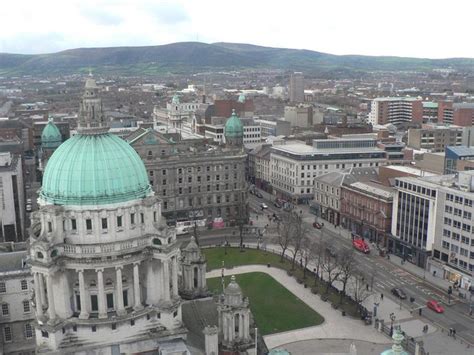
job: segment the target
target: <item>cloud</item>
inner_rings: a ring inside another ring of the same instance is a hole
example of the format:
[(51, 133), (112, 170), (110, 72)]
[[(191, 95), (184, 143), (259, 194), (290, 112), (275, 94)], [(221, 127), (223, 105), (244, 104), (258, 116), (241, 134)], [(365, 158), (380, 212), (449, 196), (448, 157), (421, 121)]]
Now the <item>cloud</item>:
[(67, 48), (68, 42), (66, 38), (63, 34), (56, 32), (49, 32), (45, 33), (19, 33), (7, 38), (0, 39), (0, 52), (28, 54), (49, 53), (59, 51)]
[(106, 26), (115, 26), (120, 25), (123, 21), (123, 17), (119, 15), (115, 14), (109, 9), (106, 8), (102, 9), (91, 7), (83, 7), (80, 12), (83, 17), (97, 25)]
[(161, 3), (149, 3), (144, 6), (144, 10), (154, 19), (161, 24), (166, 25), (178, 25), (182, 23), (190, 20), (190, 16), (186, 10), (183, 6), (177, 3), (167, 2), (163, 2)]

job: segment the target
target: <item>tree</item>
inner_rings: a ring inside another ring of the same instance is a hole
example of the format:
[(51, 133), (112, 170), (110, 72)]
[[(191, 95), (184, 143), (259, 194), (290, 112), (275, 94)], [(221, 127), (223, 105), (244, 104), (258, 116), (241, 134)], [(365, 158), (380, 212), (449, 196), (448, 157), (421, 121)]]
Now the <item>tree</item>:
[(322, 279), (322, 270), (323, 270), (322, 266), (324, 263), (325, 250), (327, 246), (327, 244), (325, 240), (320, 237), (320, 239), (318, 240), (313, 241), (313, 247), (312, 245), (313, 251), (313, 256), (316, 266), (315, 271), (317, 276), (321, 279)]
[(278, 228), (277, 226), (278, 231), (276, 241), (282, 249), (281, 258), (281, 262), (283, 262), (285, 253), (289, 246), (292, 240), (295, 233), (295, 229), (299, 223), (295, 220), (299, 217), (293, 213), (289, 212), (289, 213), (282, 214), (282, 220), (278, 222)]
[(354, 301), (360, 306), (371, 294), (371, 292), (367, 289), (365, 281), (366, 277), (365, 276), (362, 272), (356, 270), (353, 275), (350, 279), (351, 286)]
[(292, 231), (290, 234), (290, 243), (292, 248), (289, 249), (292, 254), (292, 270), (294, 270), (296, 258), (300, 251), (301, 250), (306, 230), (305, 225), (303, 224), (300, 216), (294, 213), (290, 222), (292, 225)]
[(310, 261), (313, 259), (317, 252), (317, 244), (311, 240), (308, 236), (305, 236), (302, 241), (301, 245), (300, 254), (302, 262), (303, 272), (303, 279), (306, 279), (306, 275), (307, 267)]
[(355, 271), (356, 263), (354, 249), (343, 249), (338, 256), (340, 273), (339, 276), (339, 280), (342, 284), (342, 291), (340, 294), (340, 303), (342, 305), (343, 297), (346, 293), (346, 288), (348, 283), (350, 279), (353, 275)]
[(323, 271), (326, 273), (327, 277), (327, 281), (325, 293), (327, 294), (329, 290), (330, 286), (332, 286), (334, 282), (338, 279), (341, 272), (339, 265), (339, 261), (337, 255), (336, 257), (332, 257), (326, 248), (324, 251), (324, 262), (322, 265)]
[(248, 223), (249, 217), (249, 208), (247, 198), (247, 192), (242, 190), (239, 194), (236, 214), (235, 216), (235, 220), (239, 229), (240, 245), (240, 250), (243, 251), (243, 232), (245, 227)]

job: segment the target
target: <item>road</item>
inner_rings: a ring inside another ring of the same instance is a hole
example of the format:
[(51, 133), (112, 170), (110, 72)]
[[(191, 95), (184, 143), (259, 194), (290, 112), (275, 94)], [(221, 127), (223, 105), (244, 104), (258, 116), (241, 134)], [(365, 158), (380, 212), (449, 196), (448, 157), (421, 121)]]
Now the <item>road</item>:
[[(474, 345), (474, 319), (469, 314), (469, 305), (456, 299), (448, 302), (446, 290), (442, 290), (435, 285), (429, 283), (424, 279), (401, 268), (385, 258), (373, 253), (367, 255), (360, 253), (356, 253), (357, 269), (369, 276), (368, 282), (375, 292), (383, 293), (385, 297), (390, 297), (396, 301), (401, 302), (403, 307), (416, 312), (421, 308), (422, 316), (444, 329), (455, 328), (457, 335), (469, 343)], [(347, 231), (341, 229), (335, 232), (333, 228), (324, 228), (320, 230), (313, 228), (311, 224), (315, 217), (309, 213), (307, 208), (295, 209), (300, 212), (309, 234), (315, 238), (321, 237), (330, 242), (336, 252), (345, 249), (352, 249), (351, 239)], [(256, 212), (251, 215), (256, 224), (266, 228), (267, 234), (275, 230), (275, 223), (270, 221), (269, 216), (284, 213), (281, 209), (276, 208), (273, 204), (272, 196), (263, 193), (264, 198), (260, 199), (251, 194), (249, 198), (249, 206)], [(238, 229), (234, 229), (236, 235), (232, 235), (232, 229), (217, 231), (204, 231), (200, 237), (200, 244), (204, 246), (222, 244), (226, 240), (231, 243), (239, 243)], [(439, 314), (426, 308), (426, 302), (433, 299), (444, 303), (445, 313)], [(400, 287), (407, 295), (407, 300), (401, 301), (389, 292), (395, 287)], [(244, 238), (244, 242), (256, 242), (256, 233), (249, 233)], [(263, 201), (269, 208), (263, 210), (259, 207)], [(415, 299), (413, 303), (409, 301), (411, 297)], [(260, 215), (256, 221), (256, 213)]]

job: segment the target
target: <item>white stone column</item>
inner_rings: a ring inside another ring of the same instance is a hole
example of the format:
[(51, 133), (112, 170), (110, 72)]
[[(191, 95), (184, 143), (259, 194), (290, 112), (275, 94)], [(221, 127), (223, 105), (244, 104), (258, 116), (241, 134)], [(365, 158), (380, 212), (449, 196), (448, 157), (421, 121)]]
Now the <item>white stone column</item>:
[(41, 294), (40, 285), (40, 277), (39, 275), (36, 271), (34, 274), (35, 298), (36, 310), (36, 313), (38, 318), (42, 317), (43, 315), (43, 307), (40, 292)]
[(122, 274), (122, 268), (117, 266), (116, 271), (116, 287), (117, 307), (117, 313), (118, 315), (122, 315), (126, 313), (124, 306), (123, 295)]
[(98, 302), (99, 318), (107, 318), (107, 309), (105, 291), (104, 286), (103, 273), (103, 269), (97, 269), (97, 272)]
[(147, 262), (147, 266), (146, 279), (147, 287), (146, 302), (149, 306), (150, 305), (158, 303), (159, 296), (157, 291), (156, 290), (156, 283), (155, 276), (153, 270), (153, 259)]
[(170, 299), (170, 278), (169, 265), (169, 261), (167, 260), (163, 260), (162, 262), (163, 288), (163, 297), (165, 301), (169, 301)]
[(81, 309), (79, 317), (81, 319), (87, 319), (89, 318), (89, 314), (87, 308), (87, 297), (84, 278), (84, 270), (78, 270), (79, 287), (80, 297), (80, 305)]
[(229, 342), (233, 341), (235, 333), (235, 321), (234, 316), (232, 313), (228, 313), (227, 316), (230, 321), (229, 323), (228, 321), (228, 329), (229, 333), (228, 340)]
[(243, 315), (239, 313), (238, 315), (239, 327), (239, 333), (238, 335), (241, 340), (243, 337), (243, 326), (244, 328), (243, 319)]
[(47, 306), (46, 299), (45, 289), (44, 284), (44, 277), (42, 273), (39, 273), (38, 275), (39, 281), (40, 299), (42, 307), (43, 307)]
[(139, 280), (139, 263), (134, 263), (133, 268), (133, 272), (134, 292), (134, 309), (137, 310), (142, 309), (143, 307), (141, 303), (141, 296)]
[(54, 293), (52, 275), (48, 273), (47, 278), (47, 288), (48, 308), (48, 315), (50, 319), (51, 320), (55, 318), (56, 318), (55, 306), (54, 301)]
[(206, 279), (206, 264), (202, 265), (201, 265), (200, 269), (199, 267), (198, 269), (200, 273), (201, 279), (200, 278), (200, 283), (199, 287), (204, 289), (207, 288)]
[(174, 256), (172, 260), (172, 284), (173, 294), (172, 292), (173, 297), (178, 296), (178, 291), (179, 293), (178, 286), (178, 273), (177, 256)]

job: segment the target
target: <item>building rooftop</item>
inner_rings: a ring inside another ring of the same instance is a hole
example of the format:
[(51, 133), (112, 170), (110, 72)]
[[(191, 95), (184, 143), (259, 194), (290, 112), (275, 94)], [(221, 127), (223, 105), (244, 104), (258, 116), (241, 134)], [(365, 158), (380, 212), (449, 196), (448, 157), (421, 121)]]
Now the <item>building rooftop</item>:
[(393, 189), (380, 184), (375, 183), (371, 182), (355, 182), (350, 185), (350, 186), (373, 195), (379, 196), (383, 198), (388, 199), (393, 198), (394, 193)]
[(0, 251), (0, 272), (22, 271), (27, 268), (25, 261), (28, 254), (26, 250), (22, 250), (24, 251), (20, 251), (1, 253)]
[(377, 97), (379, 98), (375, 98), (373, 101), (383, 102), (384, 101), (419, 101), (420, 99), (412, 97)]
[(294, 154), (300, 154), (317, 153), (316, 149), (311, 146), (304, 144), (299, 143), (295, 143), (293, 144), (287, 144), (283, 145), (273, 146), (273, 149), (282, 151)]
[(424, 108), (438, 108), (438, 103), (436, 102), (424, 102), (422, 103)]
[(415, 167), (410, 166), (396, 165), (389, 165), (384, 167), (387, 168), (410, 174), (417, 176), (434, 176), (438, 174), (436, 174), (429, 172), (423, 170)]

